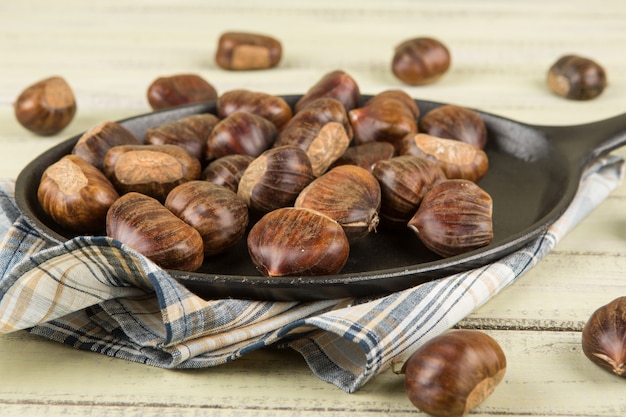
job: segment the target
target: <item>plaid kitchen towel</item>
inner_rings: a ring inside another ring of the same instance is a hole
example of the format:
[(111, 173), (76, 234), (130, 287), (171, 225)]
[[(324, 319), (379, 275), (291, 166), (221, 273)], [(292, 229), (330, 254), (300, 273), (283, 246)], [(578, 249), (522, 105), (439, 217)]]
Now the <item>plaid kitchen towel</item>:
[(259, 301), (228, 299), (205, 301), (187, 290), (149, 260), (120, 243), (104, 237), (79, 237), (60, 245), (52, 245), (44, 240), (24, 221), (13, 201), (13, 180), (0, 181), (0, 274), (0, 334), (22, 329), (74, 347), (128, 360), (165, 368), (199, 368), (222, 364), (261, 347), (279, 344), (290, 347), (301, 353), (312, 370), (318, 377), (348, 392), (354, 392), (387, 366), (406, 357), (426, 340), (449, 329), (531, 268), (551, 250), (561, 238), (598, 205), (617, 187), (623, 176), (623, 160), (614, 155), (599, 160), (587, 170), (575, 199), (564, 215), (541, 236), (522, 249), (492, 264), (372, 300), (341, 299), (309, 302)]

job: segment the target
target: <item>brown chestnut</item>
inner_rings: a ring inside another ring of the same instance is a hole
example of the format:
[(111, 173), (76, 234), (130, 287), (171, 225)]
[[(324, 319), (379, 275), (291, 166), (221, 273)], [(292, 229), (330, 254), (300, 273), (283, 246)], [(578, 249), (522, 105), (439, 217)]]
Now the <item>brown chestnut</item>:
[(217, 50), (215, 56), (215, 60), (218, 66), (224, 69), (237, 71), (246, 70), (256, 70), (273, 68), (279, 64), (282, 56), (282, 44), (276, 38), (269, 36), (255, 33), (239, 32), (226, 32), (219, 37)]
[(122, 196), (111, 205), (106, 216), (106, 231), (108, 236), (121, 242), (145, 256), (163, 268), (187, 271), (195, 271), (202, 265), (204, 257), (202, 237), (196, 229), (177, 217), (157, 200), (141, 193), (131, 192)]
[(76, 143), (72, 149), (72, 153), (80, 157), (97, 168), (103, 170), (103, 162), (107, 152), (114, 146), (125, 145), (140, 145), (140, 141), (134, 134), (117, 122), (110, 121), (106, 121), (96, 125), (83, 134)]
[(255, 158), (249, 155), (231, 154), (217, 159), (209, 163), (204, 169), (201, 174), (201, 179), (202, 179), (227, 188), (234, 192), (237, 192), (239, 181), (245, 170), (248, 166)]
[(417, 119), (419, 115), (419, 110), (413, 99), (406, 93), (400, 90), (386, 90), (376, 95), (366, 102), (364, 106), (350, 111), (349, 116), (353, 130), (355, 144), (361, 144), (372, 141), (383, 141), (391, 143), (397, 148), (400, 140), (408, 134), (417, 132)]
[(164, 205), (175, 215), (196, 229), (202, 237), (205, 255), (213, 255), (223, 252), (234, 245), (244, 236), (248, 222), (248, 208), (242, 198), (232, 191), (224, 187), (203, 180), (197, 180), (184, 183), (171, 190), (166, 199)]
[(447, 47), (440, 41), (436, 39), (427, 37), (420, 37), (404, 41), (396, 47), (392, 63), (392, 72), (401, 81), (409, 85), (423, 85), (433, 83), (443, 76), (449, 69), (451, 62), (451, 55)]
[(302, 208), (287, 207), (275, 210), (266, 214), (251, 228), (247, 240), (250, 257), (260, 273), (266, 276), (309, 276), (335, 274), (340, 272), (347, 261), (350, 249), (348, 241), (343, 229), (338, 223), (329, 217), (313, 210)]
[(297, 102), (294, 108), (296, 113), (303, 109), (309, 104), (319, 98), (326, 97), (333, 98), (342, 103), (347, 112), (359, 106), (361, 100), (361, 96), (359, 87), (355, 80), (347, 72), (340, 70), (335, 70), (326, 74), (315, 83)]
[(341, 225), (350, 241), (360, 238), (375, 230), (379, 222), (378, 213), (381, 202), (381, 190), (378, 181), (368, 170), (354, 165), (342, 165), (332, 169), (313, 181), (303, 189), (294, 203), (294, 207), (309, 208), (329, 216)]
[(256, 157), (271, 147), (274, 143), (278, 133), (278, 130), (272, 122), (265, 118), (249, 112), (244, 111), (240, 111), (231, 114), (223, 119), (219, 121), (206, 140), (207, 146), (207, 160), (211, 160), (232, 154), (244, 154)]
[(70, 230), (80, 233), (100, 233), (104, 231), (106, 213), (112, 203), (119, 197), (118, 193), (102, 172), (76, 155), (67, 155), (46, 168), (42, 175), (37, 192), (38, 200), (45, 212), (58, 224)]
[(446, 175), (448, 179), (464, 179), (477, 182), (488, 172), (489, 162), (486, 152), (474, 146), (467, 143), (452, 139), (447, 139), (435, 137), (424, 133), (408, 134), (400, 141), (400, 145), (399, 153), (405, 155), (416, 155), (430, 160), (437, 163), (442, 169)]
[(423, 412), (436, 417), (459, 417), (464, 416), (490, 396), (505, 376), (507, 364), (506, 357), (499, 343), (484, 332), (466, 329), (456, 329), (448, 331), (429, 340), (416, 350), (404, 364), (401, 372), (404, 373), (406, 393), (413, 405)]
[(354, 146), (350, 146), (338, 160), (332, 165), (334, 166), (350, 164), (359, 166), (372, 172), (373, 168), (378, 161), (389, 159), (395, 156), (395, 147), (391, 144), (387, 142), (368, 142)]
[(333, 98), (327, 97), (323, 97), (310, 102), (293, 116), (283, 128), (279, 134), (276, 143), (277, 146), (288, 144), (300, 145), (305, 149), (323, 125), (330, 122), (336, 122), (342, 125), (349, 139), (352, 139), (353, 133), (347, 112), (341, 102)]
[(407, 223), (415, 213), (426, 193), (433, 187), (446, 179), (445, 174), (437, 164), (427, 159), (411, 155), (403, 155), (380, 161), (374, 165), (372, 172), (374, 176), (378, 181), (381, 187), (382, 199), (380, 214), (388, 225), (406, 227)]
[(270, 120), (279, 130), (291, 119), (293, 112), (288, 103), (281, 97), (261, 92), (257, 92), (244, 89), (238, 89), (224, 92), (217, 101), (217, 115), (222, 119), (238, 111), (243, 111), (253, 113)]
[(590, 100), (596, 98), (603, 92), (607, 85), (607, 78), (605, 69), (592, 59), (575, 55), (565, 55), (557, 60), (549, 69), (547, 77), (547, 84), (549, 89), (557, 95), (568, 99), (577, 100)]
[(176, 145), (122, 145), (113, 147), (107, 152), (104, 162), (104, 173), (111, 181), (118, 191), (122, 194), (133, 191), (139, 192), (154, 197), (162, 203), (171, 189), (180, 184), (187, 181), (198, 179), (201, 173), (201, 166), (199, 161), (191, 156), (182, 148)]
[(582, 332), (582, 348), (586, 357), (596, 365), (612, 373), (621, 377), (626, 377), (626, 297), (622, 296), (617, 298), (595, 310), (586, 322)]
[(20, 124), (31, 132), (43, 136), (49, 136), (60, 132), (71, 122), (76, 112), (77, 106), (73, 91), (69, 85), (62, 77), (54, 76), (39, 81), (29, 86), (19, 94), (14, 105), (15, 116)]
[(168, 108), (180, 105), (211, 101), (215, 100), (218, 96), (217, 92), (213, 85), (197, 74), (184, 73), (161, 77), (154, 80), (147, 89), (147, 97), (149, 104), (153, 110)]
[(265, 213), (280, 208), (292, 205), (301, 191), (314, 179), (312, 167), (307, 155), (301, 148), (291, 145), (286, 145), (269, 149), (251, 162), (244, 172), (240, 180), (237, 193), (242, 197), (250, 209), (258, 213)]
[(274, 146), (295, 145), (306, 151), (311, 161), (315, 177), (322, 175), (347, 149), (352, 139), (352, 130), (346, 110), (339, 101), (332, 98), (324, 97), (313, 101), (297, 113), (284, 127), (278, 135)]
[(481, 116), (476, 112), (470, 109), (460, 106), (449, 104), (431, 110), (424, 115), (420, 121), (418, 127), (420, 132), (437, 137), (451, 139), (455, 139), (475, 146), (483, 150), (487, 141), (487, 128)]
[(147, 129), (144, 139), (144, 143), (150, 145), (177, 145), (184, 149), (193, 157), (203, 162), (206, 156), (207, 148), (207, 138), (211, 133), (220, 120), (216, 116), (209, 113), (197, 114), (188, 116), (162, 124), (156, 127)]
[(427, 192), (414, 216), (410, 219), (408, 226), (429, 249), (443, 257), (449, 257), (465, 253), (488, 245), (493, 240), (493, 231), (492, 212), (493, 204), (491, 196), (472, 181), (456, 179), (444, 181), (434, 186)]

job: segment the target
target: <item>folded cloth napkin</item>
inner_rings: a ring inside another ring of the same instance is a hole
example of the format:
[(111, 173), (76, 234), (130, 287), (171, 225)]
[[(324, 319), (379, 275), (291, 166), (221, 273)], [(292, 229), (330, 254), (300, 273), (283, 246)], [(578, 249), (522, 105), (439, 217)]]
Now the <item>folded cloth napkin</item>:
[(348, 392), (354, 392), (387, 366), (404, 359), (422, 343), (453, 326), (531, 268), (550, 251), (563, 236), (607, 197), (619, 184), (623, 176), (623, 159), (610, 155), (597, 161), (586, 171), (576, 198), (562, 217), (541, 236), (520, 250), (490, 265), (427, 283), (374, 300), (343, 299), (307, 302), (259, 301), (228, 299), (205, 301), (190, 292), (149, 260), (120, 243), (105, 237), (78, 237), (60, 245), (53, 245), (46, 241), (22, 218), (13, 200), (14, 181), (0, 181), (0, 334), (25, 329), (35, 334), (81, 349), (164, 368), (198, 368), (219, 365), (259, 348), (271, 345), (289, 346), (301, 353), (312, 370), (318, 377)]

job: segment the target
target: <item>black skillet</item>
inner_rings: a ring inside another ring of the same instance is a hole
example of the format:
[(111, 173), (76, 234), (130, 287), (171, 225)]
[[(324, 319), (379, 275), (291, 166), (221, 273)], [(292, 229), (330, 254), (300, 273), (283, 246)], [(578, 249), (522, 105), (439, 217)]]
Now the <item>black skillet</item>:
[[(598, 122), (574, 126), (535, 126), (517, 122), (479, 111), (487, 125), (489, 138), (486, 150), (490, 164), (488, 173), (478, 184), (493, 197), (494, 239), (490, 245), (463, 255), (443, 259), (429, 252), (409, 230), (391, 231), (382, 228), (353, 245), (348, 261), (341, 274), (329, 276), (280, 277), (270, 278), (260, 276), (250, 261), (244, 240), (225, 254), (206, 259), (201, 269), (194, 273), (170, 271), (173, 277), (199, 295), (206, 298), (230, 297), (270, 300), (309, 300), (345, 297), (370, 297), (405, 289), (422, 283), (493, 262), (518, 249), (543, 232), (563, 213), (575, 195), (583, 169), (590, 161), (626, 143), (626, 114)], [(48, 150), (33, 160), (18, 176), (15, 189), (17, 205), (30, 223), (44, 237), (54, 242), (62, 242), (74, 236), (54, 223), (43, 211), (37, 200), (36, 193), (41, 176), (45, 168), (70, 152), (81, 135), (77, 135)], [(121, 124), (142, 139), (147, 128), (192, 114), (215, 112), (215, 103), (204, 103), (155, 112), (123, 120)], [(442, 104), (416, 100), (422, 114)], [(300, 96), (283, 96), (292, 106)]]

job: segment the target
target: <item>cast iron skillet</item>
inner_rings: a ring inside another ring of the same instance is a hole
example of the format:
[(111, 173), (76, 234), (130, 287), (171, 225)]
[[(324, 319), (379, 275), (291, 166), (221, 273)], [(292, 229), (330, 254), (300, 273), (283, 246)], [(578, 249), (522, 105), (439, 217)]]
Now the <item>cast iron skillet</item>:
[[(442, 259), (427, 250), (410, 230), (392, 231), (382, 229), (353, 244), (348, 262), (340, 274), (330, 276), (265, 278), (256, 271), (249, 258), (244, 240), (225, 254), (206, 259), (202, 268), (194, 273), (170, 271), (174, 278), (202, 297), (209, 298), (228, 297), (267, 300), (309, 300), (345, 297), (372, 297), (404, 289), (454, 273), (491, 263), (518, 249), (540, 234), (562, 214), (575, 195), (583, 169), (590, 161), (626, 143), (626, 114), (598, 122), (574, 126), (535, 126), (517, 122), (479, 111), (488, 126), (488, 144), (486, 148), (490, 164), (488, 173), (478, 184), (493, 197), (494, 240), (490, 245), (463, 255)], [(77, 135), (48, 150), (33, 160), (18, 176), (15, 190), (17, 204), (29, 223), (46, 238), (54, 242), (63, 242), (75, 235), (58, 226), (44, 213), (37, 200), (36, 193), (41, 176), (45, 168), (70, 152), (81, 135)], [(142, 139), (147, 128), (189, 115), (208, 112), (215, 113), (215, 103), (204, 103), (155, 112), (123, 120), (121, 124)], [(422, 115), (442, 103), (416, 100)], [(300, 96), (283, 96), (292, 106)]]

